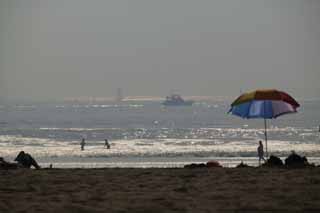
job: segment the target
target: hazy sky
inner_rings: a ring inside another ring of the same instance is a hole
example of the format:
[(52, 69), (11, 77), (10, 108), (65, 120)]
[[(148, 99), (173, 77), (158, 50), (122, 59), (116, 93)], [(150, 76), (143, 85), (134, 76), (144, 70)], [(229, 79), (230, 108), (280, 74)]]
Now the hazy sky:
[(301, 98), (320, 97), (320, 1), (316, 0), (162, 0), (0, 0), (0, 93), (2, 97), (36, 99), (61, 99), (66, 97), (89, 96), (98, 97), (115, 95), (117, 87), (122, 87), (125, 95), (145, 95), (164, 96), (169, 94), (171, 90), (179, 91), (182, 95), (237, 96), (240, 90), (244, 91), (259, 88), (279, 88)]

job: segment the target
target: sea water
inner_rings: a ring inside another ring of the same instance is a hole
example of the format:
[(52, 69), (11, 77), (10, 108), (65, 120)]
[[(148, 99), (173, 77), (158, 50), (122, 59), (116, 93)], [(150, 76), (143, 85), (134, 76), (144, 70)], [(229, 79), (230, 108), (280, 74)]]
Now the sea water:
[[(160, 102), (152, 101), (140, 101), (130, 102), (125, 101), (120, 103), (96, 104), (70, 103), (50, 104), (46, 103), (22, 104), (8, 104), (0, 106), (0, 156), (11, 162), (21, 149), (29, 153), (45, 168), (51, 164), (56, 168), (75, 167), (181, 167), (186, 164), (193, 163), (204, 163), (210, 160), (217, 160), (225, 166), (234, 166), (242, 161), (250, 165), (258, 165), (256, 149), (260, 140), (264, 141), (264, 121), (260, 119), (244, 119), (228, 114), (230, 102), (226, 101), (196, 102), (193, 106), (179, 106), (163, 107)], [(288, 114), (272, 120), (268, 120), (268, 152), (284, 159), (293, 150), (299, 154), (307, 156), (310, 162), (320, 164), (320, 135), (319, 131), (320, 119), (320, 100), (299, 101), (301, 105), (296, 114)], [(85, 149), (81, 151), (80, 142), (83, 137), (86, 141)], [(105, 138), (109, 140), (111, 148), (107, 149), (104, 145)]]

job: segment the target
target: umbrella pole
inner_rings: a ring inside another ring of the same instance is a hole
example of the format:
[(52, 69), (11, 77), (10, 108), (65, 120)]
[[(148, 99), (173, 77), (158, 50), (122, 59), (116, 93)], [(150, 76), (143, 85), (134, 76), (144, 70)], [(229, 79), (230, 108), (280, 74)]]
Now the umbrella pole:
[(264, 119), (265, 133), (265, 137), (266, 151), (266, 156), (268, 159), (268, 154), (267, 141), (267, 123), (266, 119)]

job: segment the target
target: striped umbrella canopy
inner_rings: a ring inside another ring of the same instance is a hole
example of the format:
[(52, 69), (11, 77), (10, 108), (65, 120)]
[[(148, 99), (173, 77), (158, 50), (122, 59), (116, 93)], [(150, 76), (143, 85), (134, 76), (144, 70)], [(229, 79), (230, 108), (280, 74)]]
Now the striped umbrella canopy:
[(282, 115), (292, 113), (296, 113), (299, 106), (299, 103), (288, 94), (284, 92), (273, 89), (268, 89), (264, 90), (257, 90), (240, 95), (231, 105), (230, 113), (237, 116), (248, 119), (255, 118), (264, 118), (265, 128), (266, 154), (268, 157), (267, 142), (267, 126), (266, 119), (271, 119), (276, 118)]

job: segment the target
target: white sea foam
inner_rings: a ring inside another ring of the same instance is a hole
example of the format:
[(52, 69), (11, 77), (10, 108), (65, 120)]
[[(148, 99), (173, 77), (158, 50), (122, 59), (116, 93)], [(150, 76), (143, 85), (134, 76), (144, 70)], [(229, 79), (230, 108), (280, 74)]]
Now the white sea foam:
[(88, 131), (95, 131), (112, 130), (120, 130), (120, 128), (65, 128), (49, 127), (40, 127), (39, 130), (60, 131), (73, 131), (77, 132)]
[[(3, 135), (5, 136), (0, 136), (0, 156), (14, 156), (21, 150), (31, 153), (35, 156), (44, 158), (57, 157), (100, 157), (123, 156), (172, 156), (195, 155), (201, 155), (206, 156), (221, 153), (226, 153), (235, 156), (239, 153), (248, 153), (248, 155), (255, 155), (257, 146), (257, 140), (235, 141), (226, 142), (216, 139), (172, 139), (168, 138), (164, 139), (145, 139), (117, 140), (111, 141), (111, 149), (104, 149), (104, 141), (87, 141), (84, 152), (80, 150), (80, 145), (79, 141), (59, 141), (51, 139), (33, 138), (28, 137)], [(308, 153), (311, 155), (319, 155), (320, 144), (310, 143), (308, 144), (304, 143), (302, 144), (297, 141), (286, 141), (270, 140), (268, 143), (270, 153), (275, 152), (279, 153), (286, 152), (293, 150), (297, 152)]]
[[(86, 104), (88, 105), (82, 104), (75, 104), (70, 106), (72, 107), (71, 108), (103, 108), (141, 108), (145, 106), (142, 104), (90, 104), (92, 105)], [(69, 106), (61, 105), (57, 105), (56, 108), (66, 108), (71, 107)]]

